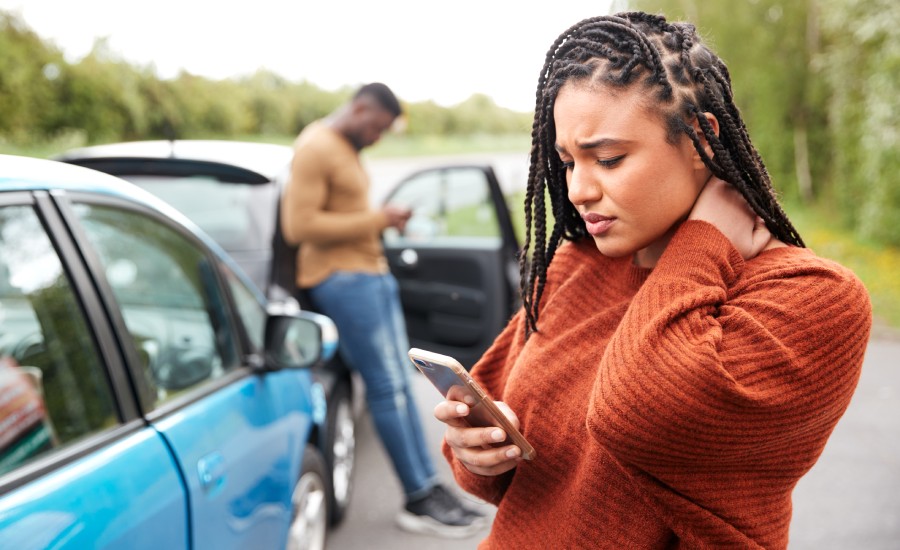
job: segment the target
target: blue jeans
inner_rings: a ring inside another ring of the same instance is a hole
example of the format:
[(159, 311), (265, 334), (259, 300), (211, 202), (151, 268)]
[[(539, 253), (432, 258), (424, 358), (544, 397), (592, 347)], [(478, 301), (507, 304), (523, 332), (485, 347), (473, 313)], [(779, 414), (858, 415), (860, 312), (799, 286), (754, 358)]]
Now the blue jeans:
[(406, 353), (409, 347), (396, 278), (389, 274), (381, 275), (353, 272), (336, 272), (310, 290), (309, 294), (316, 309), (331, 318), (338, 328), (340, 354), (347, 364), (361, 374), (365, 385), (369, 410), (380, 438), (402, 483), (407, 499), (412, 500), (425, 495), (437, 482), (436, 472), (427, 445), (409, 379), (413, 367)]

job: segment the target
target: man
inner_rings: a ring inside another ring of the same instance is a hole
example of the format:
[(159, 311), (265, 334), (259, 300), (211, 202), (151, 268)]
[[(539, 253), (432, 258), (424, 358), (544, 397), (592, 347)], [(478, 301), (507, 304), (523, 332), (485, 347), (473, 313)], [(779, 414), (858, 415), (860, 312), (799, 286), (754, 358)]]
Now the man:
[(374, 211), (369, 205), (369, 178), (360, 161), (359, 151), (375, 143), (402, 112), (397, 98), (385, 84), (373, 83), (360, 87), (351, 101), (326, 118), (308, 125), (295, 140), (290, 182), (284, 192), (281, 211), (282, 231), (286, 242), (299, 246), (297, 262), (297, 286), (306, 290), (314, 307), (334, 320), (340, 335), (340, 351), (347, 364), (360, 373), (366, 386), (367, 403), (377, 431), (403, 487), (407, 503), (396, 519), (399, 526), (407, 531), (463, 538), (477, 531), (483, 523), (482, 515), (463, 506), (454, 494), (437, 482), (436, 470), (429, 454), (409, 381), (410, 365), (406, 353), (409, 348), (396, 279), (390, 274), (380, 241), (380, 233), (389, 226), (403, 230), (411, 211), (389, 206)]

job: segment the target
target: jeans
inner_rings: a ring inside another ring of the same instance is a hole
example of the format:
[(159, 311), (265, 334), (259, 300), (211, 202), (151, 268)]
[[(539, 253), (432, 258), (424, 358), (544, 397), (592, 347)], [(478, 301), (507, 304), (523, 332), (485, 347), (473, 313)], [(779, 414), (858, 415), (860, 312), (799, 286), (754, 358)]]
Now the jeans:
[(410, 383), (410, 373), (413, 367), (406, 353), (409, 347), (396, 278), (389, 274), (381, 275), (352, 272), (336, 272), (310, 290), (309, 294), (315, 308), (332, 319), (338, 328), (340, 353), (345, 362), (362, 376), (366, 389), (366, 396), (370, 413), (377, 431), (403, 487), (407, 500), (414, 500), (428, 493), (438, 480), (427, 445)]

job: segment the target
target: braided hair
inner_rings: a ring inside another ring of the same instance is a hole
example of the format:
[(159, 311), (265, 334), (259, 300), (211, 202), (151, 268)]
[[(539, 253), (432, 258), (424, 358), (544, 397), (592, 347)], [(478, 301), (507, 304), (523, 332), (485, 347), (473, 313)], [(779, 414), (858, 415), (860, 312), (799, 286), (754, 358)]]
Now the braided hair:
[[(667, 140), (674, 145), (686, 133), (710, 172), (737, 189), (775, 237), (786, 243), (804, 247), (803, 241), (778, 203), (767, 171), (759, 154), (752, 144), (732, 95), (730, 76), (726, 66), (700, 39), (694, 26), (688, 23), (668, 23), (664, 17), (640, 12), (628, 12), (585, 19), (563, 32), (550, 47), (538, 81), (529, 170), (525, 201), (525, 244), (519, 259), (521, 278), (520, 289), (526, 316), (526, 337), (538, 329), (539, 305), (546, 281), (547, 269), (562, 239), (575, 240), (588, 237), (584, 221), (568, 199), (565, 169), (555, 149), (554, 103), (564, 83), (577, 81), (624, 89), (638, 85), (664, 120)], [(695, 120), (714, 154), (708, 155), (693, 125)], [(548, 237), (546, 223), (547, 195), (554, 221)], [(720, 123), (719, 135), (703, 113), (712, 113)], [(530, 263), (527, 257), (532, 243), (534, 247)]]

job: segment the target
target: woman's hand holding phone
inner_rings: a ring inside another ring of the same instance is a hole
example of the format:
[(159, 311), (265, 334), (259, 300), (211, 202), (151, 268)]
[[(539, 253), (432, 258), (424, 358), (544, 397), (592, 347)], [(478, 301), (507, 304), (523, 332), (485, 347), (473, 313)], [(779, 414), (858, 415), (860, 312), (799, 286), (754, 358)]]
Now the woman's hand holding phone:
[(409, 351), (410, 358), (416, 367), (435, 387), (445, 400), (436, 406), (434, 413), (436, 418), (448, 425), (445, 439), (457, 459), (473, 472), (482, 475), (499, 475), (516, 467), (520, 460), (531, 460), (536, 456), (535, 450), (519, 431), (520, 424), (518, 419), (505, 403), (494, 401), (455, 358), (412, 347)]
[[(473, 427), (465, 420), (469, 413), (472, 397), (459, 390), (460, 386), (454, 386), (448, 393), (446, 400), (438, 404), (434, 410), (435, 417), (447, 425), (445, 440), (456, 458), (470, 471), (478, 475), (493, 476), (502, 474), (515, 468), (522, 460), (522, 450), (514, 444), (495, 446), (507, 439), (507, 434), (503, 429), (496, 427)], [(519, 423), (518, 418), (504, 402), (493, 402), (500, 408), (513, 425), (518, 429)]]

